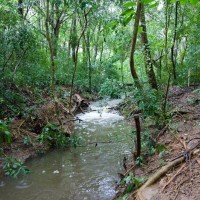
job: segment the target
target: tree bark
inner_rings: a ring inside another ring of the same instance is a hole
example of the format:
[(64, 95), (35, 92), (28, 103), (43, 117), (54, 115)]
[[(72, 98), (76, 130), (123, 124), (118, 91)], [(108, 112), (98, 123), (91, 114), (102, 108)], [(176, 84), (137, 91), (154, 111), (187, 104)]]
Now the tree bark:
[(153, 62), (151, 56), (151, 52), (148, 40), (147, 33), (146, 23), (145, 16), (145, 11), (143, 3), (141, 3), (141, 15), (140, 17), (142, 30), (141, 34), (141, 38), (144, 49), (144, 55), (145, 65), (145, 69), (147, 74), (148, 80), (149, 83), (152, 88), (157, 90), (158, 88), (156, 78), (153, 67)]
[(168, 64), (168, 32), (170, 20), (169, 4), (169, 0), (166, 0), (165, 15), (165, 66), (168, 73), (168, 80), (165, 96), (164, 98), (163, 109), (162, 109), (164, 114), (166, 113), (166, 109), (168, 98), (168, 94), (170, 85), (171, 75), (170, 70)]
[(141, 153), (141, 133), (140, 122), (139, 117), (140, 116), (136, 115), (134, 117), (136, 128), (136, 141), (137, 139), (136, 148), (136, 158), (140, 157)]
[(137, 3), (137, 7), (135, 15), (135, 20), (133, 29), (133, 33), (131, 45), (130, 56), (130, 70), (136, 86), (137, 88), (141, 88), (141, 86), (139, 80), (134, 64), (134, 55), (136, 44), (137, 36), (138, 32), (139, 22), (141, 10), (141, 5), (140, 0), (138, 0)]
[(22, 19), (23, 19), (23, 0), (18, 0), (18, 12)]
[(87, 27), (88, 23), (87, 15), (88, 15), (91, 9), (91, 7), (86, 14), (85, 10), (84, 13), (85, 24), (79, 37), (77, 41), (77, 44), (75, 54), (74, 70), (72, 76), (71, 84), (70, 97), (70, 104), (71, 104), (73, 92), (74, 81), (76, 72), (78, 59), (78, 55), (79, 47), (81, 39), (83, 36)]
[(174, 30), (173, 43), (171, 49), (171, 58), (173, 70), (173, 76), (175, 81), (177, 79), (176, 64), (177, 51), (175, 49), (175, 45), (177, 49), (177, 30), (178, 14), (178, 8), (179, 2), (177, 1), (175, 5), (175, 13), (174, 26)]

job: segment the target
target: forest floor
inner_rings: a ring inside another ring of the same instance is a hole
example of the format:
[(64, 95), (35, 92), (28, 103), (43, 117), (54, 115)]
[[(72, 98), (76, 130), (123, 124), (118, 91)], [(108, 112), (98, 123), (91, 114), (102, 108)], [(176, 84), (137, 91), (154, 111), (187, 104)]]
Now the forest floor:
[[(42, 100), (42, 103), (38, 104), (32, 103), (32, 108), (29, 109), (33, 110), (25, 117), (17, 117), (13, 119), (9, 126), (9, 130), (11, 134), (12, 138), (11, 144), (2, 143), (1, 148), (3, 152), (0, 156), (0, 176), (3, 171), (2, 169), (3, 164), (6, 157), (12, 157), (22, 162), (24, 162), (40, 154), (42, 154), (50, 150), (51, 146), (47, 143), (39, 143), (38, 138), (42, 131), (44, 127), (48, 124), (54, 124), (59, 127), (57, 128), (62, 130), (67, 137), (71, 137), (70, 136), (74, 129), (74, 123), (76, 119), (74, 114), (81, 111), (76, 108), (73, 113), (69, 111), (69, 98), (59, 98), (57, 105), (57, 109), (55, 108), (56, 104), (53, 98), (49, 96), (45, 96)], [(76, 99), (73, 98), (72, 104), (75, 105), (80, 102)], [(64, 88), (63, 86), (62, 91), (63, 93), (69, 91), (69, 88)], [(86, 100), (79, 96), (81, 95), (76, 94), (80, 101)], [(62, 124), (62, 127), (59, 125)]]
[[(145, 164), (132, 170), (134, 177), (146, 177), (150, 180), (153, 180), (152, 183), (143, 188), (128, 195), (128, 199), (147, 200), (196, 200), (200, 199), (200, 189), (199, 191), (200, 183), (200, 132), (200, 88), (188, 87), (183, 88), (175, 86), (170, 88), (168, 102), (172, 108), (170, 112), (171, 119), (167, 125), (159, 133), (158, 144), (164, 144), (166, 150), (160, 154), (156, 153), (152, 156), (147, 157)], [(182, 156), (183, 160), (166, 171), (164, 172), (162, 167), (181, 158)], [(121, 193), (125, 190), (123, 186), (118, 188)], [(191, 148), (194, 150), (190, 152)]]

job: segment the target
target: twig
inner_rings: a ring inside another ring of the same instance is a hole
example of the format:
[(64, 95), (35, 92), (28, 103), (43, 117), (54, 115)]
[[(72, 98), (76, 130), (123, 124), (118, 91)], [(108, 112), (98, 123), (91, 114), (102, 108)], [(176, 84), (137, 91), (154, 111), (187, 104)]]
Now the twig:
[(200, 143), (197, 143), (194, 147), (188, 150), (186, 151), (188, 152), (185, 152), (178, 156), (172, 159), (171, 162), (180, 158), (184, 156), (186, 155), (184, 154), (189, 154), (187, 153), (191, 152), (200, 145)]
[[(200, 138), (198, 137), (190, 139), (187, 143), (191, 142), (193, 140), (200, 140)], [(198, 134), (200, 133), (200, 132), (197, 132), (199, 133), (195, 133)]]
[(184, 163), (180, 168), (170, 179), (163, 187), (160, 192), (162, 193), (167, 186), (174, 180), (177, 175), (179, 175), (182, 170), (186, 165), (186, 163)]
[(18, 133), (20, 136), (20, 129), (23, 124), (26, 120), (26, 119), (22, 121), (18, 128)]
[[(143, 190), (147, 187), (153, 184), (154, 183), (162, 176), (173, 167), (174, 167), (179, 164), (183, 162), (185, 159), (184, 155), (186, 154), (182, 154), (182, 155), (178, 157), (171, 162), (170, 162), (166, 165), (164, 166), (150, 177), (142, 186), (138, 191), (136, 195), (136, 199), (139, 200), (144, 200), (146, 199), (143, 194)], [(192, 151), (200, 145), (200, 143), (199, 143), (192, 148), (187, 151), (187, 153), (191, 153), (191, 155), (195, 155), (196, 154), (195, 151)]]
[(198, 159), (196, 159), (197, 162), (200, 167), (200, 160)]
[(180, 190), (181, 185), (187, 181), (189, 180), (187, 179), (185, 180), (184, 180), (179, 184), (177, 188), (178, 188), (178, 190), (173, 200), (175, 200), (177, 197)]
[(167, 125), (163, 127), (159, 132), (156, 138), (156, 142), (159, 138), (161, 134), (162, 135), (168, 127), (168, 125)]
[(129, 172), (135, 168), (136, 164), (133, 165), (133, 166), (128, 169), (124, 175), (126, 177), (129, 173)]

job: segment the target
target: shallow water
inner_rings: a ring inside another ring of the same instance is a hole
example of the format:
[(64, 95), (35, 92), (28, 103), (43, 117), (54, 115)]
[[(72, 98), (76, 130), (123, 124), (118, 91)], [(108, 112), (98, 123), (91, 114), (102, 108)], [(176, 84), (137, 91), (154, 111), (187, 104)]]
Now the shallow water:
[(116, 183), (119, 179), (117, 173), (119, 172), (123, 172), (122, 161), (124, 156), (130, 156), (132, 148), (131, 127), (116, 111), (113, 111), (109, 108), (120, 102), (117, 100), (113, 100), (106, 104), (103, 102), (96, 102), (91, 104), (89, 112), (77, 115), (78, 118), (82, 120), (80, 123), (77, 122), (75, 131), (77, 136), (82, 138), (81, 141), (82, 146), (75, 148), (72, 147), (65, 150), (56, 150), (41, 157), (34, 159), (26, 164), (32, 170), (32, 174), (25, 177), (14, 180), (6, 177), (0, 179), (0, 200), (62, 200), (103, 200), (112, 199), (115, 194), (115, 187)]

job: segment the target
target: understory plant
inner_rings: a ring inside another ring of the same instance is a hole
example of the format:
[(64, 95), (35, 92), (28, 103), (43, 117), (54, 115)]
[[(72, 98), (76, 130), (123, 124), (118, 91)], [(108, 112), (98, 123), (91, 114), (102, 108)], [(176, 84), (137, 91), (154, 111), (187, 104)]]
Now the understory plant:
[(120, 98), (122, 90), (122, 86), (121, 86), (120, 82), (115, 79), (106, 79), (104, 83), (101, 86), (99, 94), (102, 98), (103, 97), (107, 96), (113, 98)]
[(48, 123), (43, 129), (42, 132), (38, 138), (38, 142), (41, 144), (43, 143), (47, 143), (49, 145), (53, 147), (65, 147), (70, 144), (70, 138), (65, 135), (67, 134), (63, 131), (59, 129), (58, 125)]
[(9, 144), (12, 142), (12, 137), (10, 132), (8, 128), (8, 125), (6, 121), (0, 120), (0, 143), (1, 145), (4, 141), (5, 142)]
[(126, 199), (127, 197), (127, 193), (128, 193), (132, 192), (143, 184), (147, 178), (148, 177), (138, 177), (133, 175), (133, 173), (130, 173), (129, 175), (121, 180), (121, 183), (125, 185), (124, 197), (123, 195), (122, 199)]
[(13, 157), (7, 157), (6, 156), (5, 161), (3, 165), (4, 174), (8, 176), (10, 176), (14, 178), (16, 178), (20, 175), (26, 175), (30, 173), (30, 170), (23, 164), (25, 163)]

